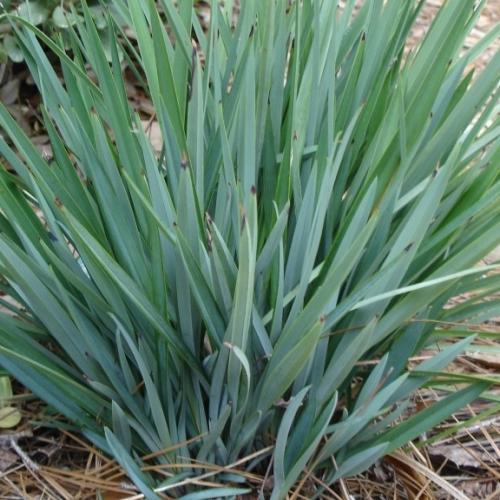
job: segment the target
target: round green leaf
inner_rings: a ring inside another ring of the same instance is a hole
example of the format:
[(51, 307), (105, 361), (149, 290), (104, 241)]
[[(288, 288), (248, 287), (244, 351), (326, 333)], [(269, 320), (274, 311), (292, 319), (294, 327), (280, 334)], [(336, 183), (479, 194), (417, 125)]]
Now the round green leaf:
[(40, 2), (26, 1), (18, 6), (16, 10), (16, 14), (30, 22), (34, 25), (38, 25), (46, 21), (49, 15), (49, 10)]
[[(109, 32), (109, 29), (104, 31), (100, 32), (100, 38), (106, 58), (110, 63), (112, 59), (112, 46), (115, 42), (114, 38), (113, 38)], [(124, 57), (123, 51), (117, 46), (118, 56), (121, 63), (123, 61)]]
[(93, 6), (89, 7), (89, 9), (91, 13), (97, 29), (102, 30), (106, 28), (108, 24), (107, 20), (103, 11), (103, 10), (102, 6), (96, 5), (98, 6)]
[(71, 25), (75, 24), (75, 20), (73, 18), (72, 13), (66, 12), (62, 6), (57, 6), (54, 10), (52, 14), (52, 20), (55, 26), (61, 29), (68, 29)]
[(5, 407), (0, 409), (0, 429), (7, 429), (16, 427), (20, 422), (22, 417), (20, 411), (13, 407)]
[(4, 38), (3, 43), (3, 47), (5, 52), (8, 56), (13, 62), (18, 63), (23, 62), (24, 58), (23, 54), (17, 43), (17, 42), (13, 36), (7, 34)]
[(20, 422), (22, 417), (20, 411), (11, 406), (2, 406), (9, 401), (13, 394), (11, 383), (9, 376), (0, 376), (0, 429), (6, 429), (16, 427)]

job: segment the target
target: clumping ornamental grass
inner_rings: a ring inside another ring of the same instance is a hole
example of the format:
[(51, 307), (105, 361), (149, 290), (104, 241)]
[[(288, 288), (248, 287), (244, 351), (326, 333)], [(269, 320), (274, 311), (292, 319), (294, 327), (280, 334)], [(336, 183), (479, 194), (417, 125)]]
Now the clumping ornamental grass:
[[(436, 321), (485, 318), (499, 302), (464, 301), (457, 309), (443, 308), (451, 297), (467, 292), (499, 291), (500, 276), (476, 264), (500, 242), (500, 120), (498, 116), (500, 52), (479, 75), (469, 71), (470, 64), (500, 33), (499, 25), (471, 50), (461, 51), (485, 1), (448, 0), (420, 44), (409, 52), (404, 47), (423, 2), (412, 0), (369, 0), (357, 11), (352, 0), (342, 9), (334, 0), (244, 0), (235, 22), (232, 1), (211, 1), (210, 26), (203, 30), (191, 0), (114, 0), (109, 17), (105, 44), (112, 40), (110, 63), (89, 9), (84, 8), (84, 20), (70, 28), (70, 49), (19, 18), (9, 16), (29, 70), (42, 96), (41, 117), (50, 139), (53, 159), (44, 158), (2, 105), (0, 112), (2, 168), (0, 172), (0, 289), (16, 301), (1, 301), (11, 310), (0, 314), (0, 365), (64, 416), (93, 443), (116, 458), (145, 497), (219, 498), (260, 491), (256, 474), (269, 477), (262, 497), (280, 499), (315, 475), (313, 497), (340, 478), (357, 474), (485, 393), (489, 380), (465, 376), (458, 386), (440, 384), (441, 400), (419, 411), (410, 403), (417, 389), (428, 383), (474, 340), (467, 336), (409, 368), (408, 360), (436, 342)], [(127, 101), (122, 65), (131, 67), (153, 104), (164, 142), (161, 153), (154, 152), (140, 119)]]

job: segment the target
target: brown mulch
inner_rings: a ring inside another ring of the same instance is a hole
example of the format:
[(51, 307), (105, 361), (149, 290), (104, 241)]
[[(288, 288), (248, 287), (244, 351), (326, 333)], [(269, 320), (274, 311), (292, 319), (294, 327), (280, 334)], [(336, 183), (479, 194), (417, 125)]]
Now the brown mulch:
[[(485, 401), (470, 405), (434, 429), (426, 436), (421, 437), (430, 444), (424, 446), (412, 445), (405, 452), (399, 451), (386, 457), (365, 473), (339, 482), (333, 487), (325, 489), (323, 498), (360, 499), (446, 499), (450, 498), (469, 499), (494, 499), (500, 497), (500, 418), (498, 411), (479, 422), (470, 420), (493, 406)], [(134, 497), (137, 492), (119, 466), (74, 432), (38, 426), (32, 420), (37, 422), (44, 405), (36, 400), (24, 408), (25, 417), (23, 425), (17, 429), (0, 434), (0, 499), (83, 499), (100, 498), (112, 500)], [(296, 498), (309, 498), (315, 486), (321, 485), (320, 479), (311, 475), (296, 493)], [(423, 390), (415, 399), (415, 403), (420, 409), (434, 402), (440, 396), (430, 390)], [(262, 487), (265, 498), (269, 498), (268, 482), (264, 476), (252, 474), (251, 480), (257, 492)], [(233, 470), (242, 476), (244, 471)], [(470, 371), (470, 362), (464, 368)], [(453, 435), (446, 434), (453, 428)]]
[[(467, 38), (465, 44), (464, 49), (469, 49), (485, 36), (491, 28), (500, 22), (500, 0), (488, 0), (475, 26)], [(425, 5), (414, 27), (412, 39), (413, 43), (418, 42), (425, 34), (432, 20), (445, 0), (427, 0)], [(474, 68), (481, 69), (487, 65), (493, 56), (500, 48), (500, 38), (497, 38), (491, 45), (473, 64)]]

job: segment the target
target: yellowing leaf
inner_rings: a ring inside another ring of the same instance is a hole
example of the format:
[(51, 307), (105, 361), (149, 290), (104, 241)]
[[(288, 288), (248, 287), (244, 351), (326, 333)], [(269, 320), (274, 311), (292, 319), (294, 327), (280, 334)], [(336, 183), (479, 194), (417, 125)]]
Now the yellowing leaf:
[(5, 407), (0, 409), (0, 429), (7, 429), (15, 427), (20, 423), (22, 417), (20, 411), (13, 407)]

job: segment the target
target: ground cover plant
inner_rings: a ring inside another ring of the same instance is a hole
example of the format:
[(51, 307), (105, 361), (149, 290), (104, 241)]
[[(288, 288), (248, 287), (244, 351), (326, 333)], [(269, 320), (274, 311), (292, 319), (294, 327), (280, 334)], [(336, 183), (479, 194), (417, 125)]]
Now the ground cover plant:
[[(81, 17), (81, 2), (72, 0), (1, 0), (0, 5), (0, 14), (7, 12), (23, 18), (44, 31), (48, 35), (58, 34), (64, 38), (66, 32), (70, 26), (75, 24)], [(24, 61), (23, 52), (19, 46), (8, 21), (4, 17), (4, 21), (0, 25), (0, 63), (7, 58), (16, 63)], [(103, 8), (104, 2), (89, 2), (92, 15), (98, 28), (101, 32), (101, 40), (105, 35), (106, 21)]]
[[(253, 492), (252, 472), (268, 473), (271, 498), (281, 498), (311, 475), (318, 479), (312, 497), (337, 480), (363, 470), (483, 394), (492, 378), (452, 376), (455, 386), (440, 384), (442, 400), (418, 412), (411, 404), (412, 395), (474, 341), (468, 336), (410, 369), (408, 359), (436, 342), (435, 321), (486, 317), (499, 303), (469, 301), (452, 310), (443, 308), (450, 298), (464, 292), (490, 293), (500, 288), (500, 277), (475, 264), (500, 243), (500, 194), (498, 93), (500, 54), (477, 76), (466, 69), (499, 33), (498, 27), (467, 53), (460, 52), (484, 2), (448, 0), (421, 44), (408, 55), (404, 44), (422, 3), (411, 0), (369, 0), (356, 12), (352, 0), (341, 10), (334, 1), (243, 1), (236, 21), (232, 2), (212, 2), (209, 29), (204, 32), (190, 2), (116, 0), (113, 5), (135, 34), (136, 44), (120, 35), (121, 27), (109, 16), (105, 47), (88, 9), (83, 8), (84, 20), (69, 28), (69, 50), (20, 18), (10, 17), (21, 51), (44, 100), (41, 112), (54, 155), (50, 161), (38, 152), (4, 107), (0, 107), (2, 163), (15, 171), (0, 170), (0, 289), (16, 300), (4, 304), (11, 312), (0, 316), (0, 365), (66, 417), (95, 444), (116, 458), (145, 497), (215, 498)], [(127, 103), (120, 53), (125, 53), (152, 100), (164, 140), (160, 155), (153, 150), (141, 121)], [(63, 83), (44, 52), (47, 48), (59, 58)]]

